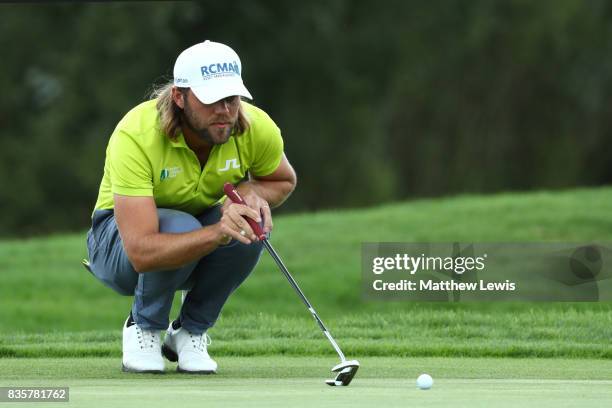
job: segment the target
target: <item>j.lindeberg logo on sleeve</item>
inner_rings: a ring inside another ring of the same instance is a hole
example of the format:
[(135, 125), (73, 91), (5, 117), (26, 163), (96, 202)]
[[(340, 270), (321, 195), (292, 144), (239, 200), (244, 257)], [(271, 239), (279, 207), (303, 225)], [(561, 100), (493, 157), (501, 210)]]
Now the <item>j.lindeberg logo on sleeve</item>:
[(161, 170), (160, 179), (160, 181), (163, 181), (169, 178), (175, 178), (178, 174), (182, 172), (182, 169), (179, 167), (169, 167), (171, 168), (166, 168)]
[(231, 169), (238, 169), (241, 167), (240, 166), (236, 158), (232, 158), (234, 159), (230, 159), (226, 160), (225, 166), (222, 168), (217, 170), (220, 172), (224, 172), (227, 171)]

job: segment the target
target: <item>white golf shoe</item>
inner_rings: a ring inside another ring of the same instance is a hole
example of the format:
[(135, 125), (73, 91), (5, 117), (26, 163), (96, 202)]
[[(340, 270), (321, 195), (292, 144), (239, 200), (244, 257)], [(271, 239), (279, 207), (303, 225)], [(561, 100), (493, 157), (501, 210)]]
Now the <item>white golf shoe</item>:
[(156, 331), (144, 330), (134, 323), (127, 327), (129, 316), (123, 327), (123, 346), (122, 369), (127, 372), (150, 373), (164, 373), (165, 364), (161, 352), (160, 332)]
[(205, 332), (201, 335), (194, 334), (189, 332), (183, 328), (174, 329), (171, 323), (166, 333), (162, 349), (163, 355), (169, 360), (174, 362), (178, 361), (177, 371), (186, 373), (203, 374), (215, 374), (217, 369), (217, 364), (209, 355), (207, 351), (207, 347), (211, 342), (210, 338)]

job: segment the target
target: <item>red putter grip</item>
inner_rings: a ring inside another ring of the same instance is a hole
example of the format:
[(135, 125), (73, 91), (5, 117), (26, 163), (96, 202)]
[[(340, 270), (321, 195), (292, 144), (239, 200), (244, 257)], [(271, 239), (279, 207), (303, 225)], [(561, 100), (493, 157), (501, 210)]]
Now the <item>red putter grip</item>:
[[(230, 200), (235, 203), (238, 204), (246, 205), (243, 199), (238, 193), (235, 188), (231, 183), (226, 182), (223, 188), (225, 193)], [(266, 239), (265, 233), (263, 231), (261, 226), (254, 220), (248, 217), (242, 217), (248, 222), (254, 233), (260, 241)]]

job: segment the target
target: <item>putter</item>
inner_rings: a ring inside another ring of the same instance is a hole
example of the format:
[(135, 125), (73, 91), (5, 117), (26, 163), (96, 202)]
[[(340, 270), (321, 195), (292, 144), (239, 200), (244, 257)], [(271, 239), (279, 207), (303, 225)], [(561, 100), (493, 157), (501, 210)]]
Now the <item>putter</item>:
[[(344, 354), (302, 291), (295, 280), (289, 272), (276, 252), (268, 240), (260, 225), (251, 218), (244, 217), (251, 227), (254, 233), (263, 244), (298, 295), (306, 306), (321, 329), (334, 348), (342, 361), (331, 369), (332, 373), (337, 373), (335, 379), (329, 379), (324, 382), (331, 386), (348, 386), (357, 372), (360, 365), (357, 360), (351, 360), (347, 361)], [(232, 184), (224, 183), (224, 193), (235, 203), (244, 205), (245, 203)]]

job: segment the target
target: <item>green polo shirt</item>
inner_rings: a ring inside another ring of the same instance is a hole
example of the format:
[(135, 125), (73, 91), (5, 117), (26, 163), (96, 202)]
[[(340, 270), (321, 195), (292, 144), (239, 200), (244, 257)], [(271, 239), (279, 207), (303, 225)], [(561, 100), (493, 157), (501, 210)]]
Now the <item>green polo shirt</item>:
[(104, 173), (94, 211), (114, 208), (113, 195), (138, 196), (153, 196), (158, 208), (169, 208), (184, 211), (193, 215), (199, 214), (223, 198), (223, 183), (228, 182), (235, 184), (245, 177), (247, 171), (254, 176), (266, 176), (278, 169), (283, 153), (283, 142), (279, 128), (263, 110), (244, 102), (242, 106), (252, 126), (239, 136), (232, 135), (225, 144), (214, 145), (203, 169), (196, 155), (187, 145), (181, 132), (175, 142), (161, 131), (155, 100), (150, 100), (137, 106), (125, 115), (112, 134), (107, 147)]

